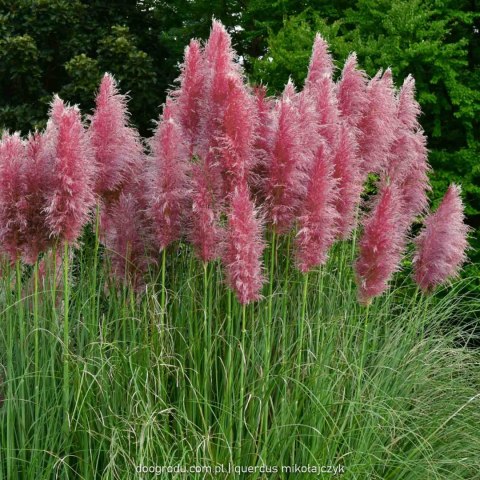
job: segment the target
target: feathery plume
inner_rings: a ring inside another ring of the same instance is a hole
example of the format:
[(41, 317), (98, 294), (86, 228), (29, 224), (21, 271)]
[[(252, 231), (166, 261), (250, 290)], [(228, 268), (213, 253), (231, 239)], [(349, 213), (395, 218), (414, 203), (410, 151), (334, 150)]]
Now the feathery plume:
[(382, 171), (385, 166), (386, 161), (391, 146), (395, 138), (396, 122), (396, 102), (391, 71), (388, 68), (381, 76), (381, 70), (370, 81), (367, 88), (368, 99), (369, 99), (365, 112), (358, 125), (360, 131), (358, 137), (359, 147), (359, 151), (362, 161), (362, 169), (364, 173), (373, 172), (378, 173)]
[(232, 76), (242, 78), (241, 66), (235, 61), (235, 54), (231, 46), (231, 38), (222, 24), (218, 21), (214, 20), (209, 38), (204, 48), (204, 65), (205, 87), (201, 107), (201, 143), (200, 154), (206, 156), (210, 148), (217, 146), (218, 139), (222, 133), (222, 125), (224, 113), (228, 103), (229, 83), (228, 79)]
[(368, 304), (372, 298), (381, 294), (386, 290), (388, 282), (394, 272), (398, 270), (405, 241), (404, 236), (405, 231), (401, 223), (401, 198), (395, 185), (384, 185), (377, 196), (376, 202), (370, 214), (364, 222), (364, 228), (363, 235), (359, 243), (359, 256), (355, 264), (356, 279), (359, 299), (362, 303)]
[(109, 227), (105, 235), (105, 242), (109, 256), (114, 277), (137, 290), (143, 286), (143, 276), (152, 260), (148, 250), (145, 235), (145, 225), (143, 221), (143, 215), (139, 213), (139, 203), (134, 193), (128, 189), (121, 192), (119, 198), (109, 209)]
[(254, 135), (258, 122), (255, 109), (254, 99), (243, 84), (242, 80), (237, 77), (228, 77), (228, 86), (227, 103), (223, 117), (222, 134), (219, 139), (217, 153), (219, 157), (224, 179), (225, 193), (227, 195), (233, 192), (235, 186), (247, 178), (254, 163), (253, 151)]
[(209, 169), (209, 161), (200, 159), (200, 163), (193, 165), (192, 170), (192, 209), (190, 223), (190, 240), (194, 247), (197, 255), (204, 263), (213, 260), (220, 254), (219, 247), (222, 236), (222, 231), (218, 224), (219, 209), (216, 203), (218, 197), (213, 190), (214, 186), (219, 184), (215, 180), (215, 176), (216, 172)]
[(351, 53), (347, 59), (344, 65), (341, 78), (337, 84), (337, 91), (338, 105), (342, 118), (347, 122), (350, 127), (355, 128), (357, 127), (364, 113), (369, 101), (367, 94), (367, 77), (365, 72), (357, 68), (357, 58), (355, 53)]
[(414, 79), (409, 75), (405, 80), (397, 96), (397, 110), (396, 114), (397, 120), (396, 124), (395, 139), (390, 150), (385, 175), (399, 186), (403, 200), (404, 216), (406, 227), (413, 221), (415, 217), (425, 211), (428, 205), (428, 199), (427, 194), (430, 189), (428, 177), (429, 167), (425, 135), (418, 121), (418, 117), (421, 111), (418, 103), (415, 99)]
[(89, 212), (95, 201), (93, 193), (94, 167), (91, 149), (86, 132), (81, 121), (80, 112), (77, 107), (66, 107), (57, 97), (52, 104), (51, 118), (56, 138), (54, 153), (54, 164), (52, 180), (52, 190), (49, 196), (46, 209), (47, 215), (47, 225), (54, 237), (70, 243), (74, 244), (79, 236), (82, 228), (89, 218)]
[(332, 78), (333, 71), (334, 67), (332, 58), (329, 52), (329, 48), (327, 43), (318, 32), (315, 37), (312, 53), (309, 64), (307, 78), (304, 86), (308, 89), (315, 88), (321, 84), (325, 78)]
[(436, 212), (428, 216), (425, 220), (425, 227), (415, 240), (416, 252), (414, 259), (414, 280), (424, 292), (432, 291), (436, 286), (446, 282), (449, 278), (457, 276), (461, 265), (466, 261), (467, 237), (469, 228), (464, 222), (464, 209), (460, 194), (460, 187), (451, 184)]
[(418, 119), (421, 113), (421, 109), (419, 104), (415, 98), (415, 79), (409, 74), (405, 79), (401, 88), (397, 96), (397, 116), (400, 123), (408, 130), (417, 130), (420, 126)]
[(48, 196), (51, 189), (52, 179), (53, 154), (48, 143), (46, 135), (35, 132), (29, 136), (26, 145), (26, 157), (24, 179), (25, 177), (25, 192), (24, 196), (25, 202), (25, 211), (26, 226), (24, 244), (22, 249), (23, 259), (27, 264), (33, 265), (37, 260), (40, 254), (47, 251), (52, 245), (52, 238), (50, 237), (48, 229), (45, 228), (46, 222), (46, 214), (45, 209)]
[(328, 250), (335, 240), (336, 229), (335, 227), (338, 215), (334, 205), (337, 199), (336, 182), (333, 176), (333, 168), (328, 155), (328, 150), (324, 145), (320, 145), (316, 154), (313, 168), (311, 172), (306, 198), (299, 219), (299, 229), (296, 239), (296, 256), (298, 268), (305, 273), (313, 268), (326, 262)]
[(225, 251), (223, 257), (223, 261), (225, 265), (227, 284), (234, 290), (239, 302), (243, 304), (247, 304), (260, 298), (260, 293), (264, 278), (262, 272), (262, 263), (261, 259), (264, 246), (261, 223), (257, 217), (253, 203), (250, 199), (247, 184), (243, 182), (234, 189), (232, 197), (225, 242)]
[(23, 195), (24, 191), (24, 172), (23, 165), (25, 162), (25, 146), (18, 132), (13, 134), (4, 133), (0, 142), (0, 247), (13, 263), (21, 256), (24, 239), (26, 224), (26, 219), (24, 215), (25, 200)]
[(363, 188), (363, 177), (360, 170), (360, 160), (358, 156), (358, 147), (355, 141), (354, 133), (346, 122), (343, 120), (339, 127), (338, 136), (338, 141), (333, 159), (334, 169), (333, 176), (337, 183), (338, 191), (336, 202), (336, 211), (338, 212), (337, 223), (338, 236), (343, 239), (347, 239), (350, 235), (355, 226), (356, 218), (356, 212), (361, 199), (361, 195)]
[(172, 103), (171, 99), (167, 99), (164, 111), (150, 144), (151, 148), (149, 175), (149, 185), (148, 194), (150, 199), (149, 214), (154, 224), (156, 243), (159, 248), (163, 249), (179, 238), (182, 232), (182, 225), (185, 211), (188, 206), (189, 187), (188, 182), (188, 153), (184, 138), (182, 129), (175, 119), (176, 104)]
[(261, 85), (254, 88), (255, 106), (258, 120), (258, 124), (254, 140), (253, 155), (255, 162), (250, 172), (249, 183), (255, 198), (262, 202), (265, 200), (265, 180), (267, 176), (269, 161), (271, 156), (272, 142), (272, 110), (274, 102), (267, 95), (267, 90), (265, 86)]
[(181, 74), (177, 80), (180, 84), (179, 88), (173, 91), (171, 95), (178, 107), (176, 111), (178, 117), (178, 121), (187, 137), (188, 153), (191, 157), (195, 152), (195, 147), (199, 141), (199, 137), (201, 114), (200, 109), (205, 87), (205, 70), (203, 54), (200, 44), (197, 40), (191, 40), (190, 44), (186, 47), (184, 55), (184, 61), (180, 68)]
[(155, 263), (153, 256), (153, 234), (151, 226), (151, 220), (147, 214), (148, 205), (146, 196), (147, 188), (147, 182), (143, 174), (147, 169), (146, 156), (139, 156), (132, 168), (132, 175), (123, 187), (117, 199), (111, 203), (105, 213), (106, 217), (106, 226), (103, 241), (106, 247), (110, 260), (114, 277), (119, 281), (131, 286), (137, 291), (144, 285), (143, 277), (151, 263)]
[(108, 202), (110, 196), (118, 196), (121, 186), (130, 175), (132, 166), (142, 151), (142, 145), (138, 134), (135, 129), (129, 127), (129, 116), (126, 96), (119, 93), (117, 83), (111, 74), (105, 73), (100, 85), (96, 100), (96, 107), (89, 128), (89, 132), (97, 166), (97, 172), (95, 186), (95, 191)]
[(285, 233), (292, 227), (306, 193), (308, 164), (310, 163), (310, 153), (309, 146), (304, 145), (302, 141), (303, 137), (299, 123), (295, 89), (290, 80), (281, 97), (277, 102), (273, 114), (273, 133), (271, 157), (269, 164), (268, 176), (266, 180), (266, 201), (269, 220), (278, 233)]
[[(304, 91), (301, 96), (305, 96), (308, 103), (313, 102), (316, 112), (318, 130), (322, 137), (326, 139), (329, 147), (333, 149), (336, 142), (338, 117), (339, 115), (335, 86), (333, 79), (333, 61), (328, 49), (328, 45), (324, 39), (317, 33), (314, 44)], [(311, 126), (305, 125), (302, 131), (313, 130)], [(308, 115), (301, 115), (301, 119), (308, 119)], [(318, 144), (314, 146), (313, 151), (317, 148)]]

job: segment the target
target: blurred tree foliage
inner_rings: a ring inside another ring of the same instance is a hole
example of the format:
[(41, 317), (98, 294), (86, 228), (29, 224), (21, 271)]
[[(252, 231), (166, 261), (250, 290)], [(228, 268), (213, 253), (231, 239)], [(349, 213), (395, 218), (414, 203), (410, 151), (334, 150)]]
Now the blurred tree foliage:
[(56, 92), (69, 101), (79, 103), (84, 112), (89, 112), (93, 104), (94, 93), (104, 71), (111, 71), (119, 80), (122, 91), (130, 92), (132, 119), (144, 135), (149, 135), (165, 97), (165, 92), (176, 78), (184, 47), (192, 37), (207, 38), (213, 15), (221, 20), (232, 34), (235, 44), (252, 82), (267, 81), (271, 92), (280, 91), (290, 75), (300, 87), (305, 76), (314, 34), (319, 30), (329, 41), (339, 69), (349, 52), (356, 51), (361, 64), (371, 76), (380, 67), (391, 66), (399, 83), (410, 72), (416, 77), (418, 96), (424, 112), (422, 123), (429, 137), (430, 158), (435, 171), (432, 180), (436, 195), (442, 195), (450, 181), (462, 183), (470, 221), (475, 227), (480, 227), (480, 5), (479, 0), (277, 0), (136, 0), (0, 0), (0, 127), (24, 131), (43, 126), (52, 93)]

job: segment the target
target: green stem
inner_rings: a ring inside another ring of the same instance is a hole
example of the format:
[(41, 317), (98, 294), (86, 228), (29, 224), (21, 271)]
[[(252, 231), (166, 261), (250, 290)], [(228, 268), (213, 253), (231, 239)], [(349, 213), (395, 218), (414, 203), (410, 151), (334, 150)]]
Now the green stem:
[(299, 346), (297, 354), (297, 380), (300, 380), (303, 358), (304, 330), (306, 319), (307, 296), (308, 292), (308, 286), (309, 272), (305, 272), (303, 280), (302, 301), (299, 322), (299, 333), (298, 331), (299, 339)]
[[(20, 331), (19, 352), (19, 357), (18, 361), (21, 366), (22, 371), (26, 370), (24, 350), (26, 346), (25, 330), (23, 297), (22, 292), (21, 263), (20, 259), (17, 259), (16, 264), (17, 307), (17, 313), (18, 311), (17, 319)], [(21, 382), (19, 394), (20, 398), (20, 427), (19, 436), (21, 445), (25, 445), (26, 419), (25, 407), (26, 403), (25, 386), (25, 382)], [(24, 462), (24, 453), (22, 449), (21, 458)]]
[(368, 303), (366, 307), (365, 313), (364, 326), (364, 331), (362, 341), (362, 348), (360, 356), (360, 368), (358, 378), (358, 395), (361, 395), (361, 390), (364, 373), (365, 365), (365, 360), (367, 348), (367, 344), (369, 327), (369, 317), (370, 303)]
[(39, 274), (38, 269), (38, 260), (34, 266), (34, 272), (33, 276), (34, 280), (33, 313), (34, 329), (34, 363), (35, 387), (34, 396), (35, 400), (34, 417), (37, 420), (39, 417), (39, 388), (40, 390), (39, 381), (39, 367), (40, 369), (39, 360), (39, 323), (38, 300), (38, 278)]
[(64, 249), (63, 267), (64, 311), (63, 350), (63, 360), (64, 364), (63, 375), (63, 389), (64, 411), (64, 431), (65, 435), (68, 435), (69, 429), (69, 422), (68, 418), (69, 406), (69, 398), (70, 394), (69, 389), (69, 357), (68, 359), (69, 351), (69, 277), (69, 247), (67, 242), (65, 242)]
[(210, 346), (209, 301), (209, 288), (208, 269), (208, 265), (205, 261), (203, 264), (204, 304), (204, 347), (203, 351), (204, 369), (204, 404), (203, 415), (206, 432), (208, 434), (209, 422), (208, 420), (209, 416), (209, 406), (210, 374)]
[(262, 424), (261, 431), (263, 431), (264, 441), (263, 447), (267, 448), (268, 427), (269, 405), (267, 394), (267, 386), (270, 373), (271, 347), (271, 332), (273, 321), (273, 301), (274, 281), (276, 250), (276, 242), (277, 238), (274, 230), (272, 236), (270, 258), (269, 289), (267, 316), (264, 327), (265, 329), (264, 356), (264, 376), (262, 384)]
[(240, 404), (239, 427), (239, 439), (237, 449), (238, 447), (239, 456), (238, 460), (241, 461), (242, 448), (243, 438), (243, 433), (245, 418), (244, 412), (245, 404), (245, 383), (246, 361), (247, 361), (246, 354), (246, 306), (244, 303), (242, 306), (242, 314), (241, 347), (241, 361), (240, 384)]

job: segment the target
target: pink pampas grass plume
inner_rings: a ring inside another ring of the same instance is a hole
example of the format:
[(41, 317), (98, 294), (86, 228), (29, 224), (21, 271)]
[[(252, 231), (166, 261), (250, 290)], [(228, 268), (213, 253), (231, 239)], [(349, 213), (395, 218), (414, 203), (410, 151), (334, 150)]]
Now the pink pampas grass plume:
[(390, 179), (399, 183), (410, 173), (416, 162), (421, 147), (426, 145), (422, 130), (417, 118), (421, 112), (420, 107), (415, 98), (415, 83), (413, 77), (409, 75), (404, 82), (396, 97), (396, 125), (395, 138), (390, 151), (386, 173)]
[(132, 169), (132, 175), (123, 187), (117, 199), (111, 202), (104, 212), (106, 218), (102, 241), (105, 245), (111, 263), (113, 276), (116, 280), (132, 287), (138, 291), (144, 286), (144, 277), (149, 265), (155, 263), (153, 256), (154, 235), (152, 231), (151, 219), (148, 215), (147, 182), (144, 173), (147, 169), (146, 157), (142, 154), (136, 161)]
[(232, 192), (235, 186), (247, 179), (255, 160), (253, 155), (255, 132), (258, 122), (255, 106), (254, 99), (239, 77), (230, 76), (227, 81), (228, 85), (227, 102), (223, 118), (222, 133), (219, 139), (217, 151), (222, 169), (226, 196)]
[(94, 169), (93, 160), (89, 140), (81, 120), (80, 112), (77, 107), (67, 107), (61, 104), (57, 96), (53, 103), (51, 117), (55, 130), (54, 162), (52, 180), (52, 190), (49, 195), (46, 209), (47, 215), (46, 219), (48, 227), (55, 238), (74, 244), (80, 235), (82, 228), (88, 220), (90, 211), (95, 201), (93, 193)]
[(368, 104), (369, 99), (367, 93), (367, 86), (368, 80), (365, 72), (357, 68), (357, 58), (355, 53), (351, 53), (347, 59), (343, 69), (341, 78), (338, 83), (336, 89), (337, 93), (338, 105), (342, 118), (347, 122), (350, 127), (355, 128), (357, 127), (363, 115)]
[(364, 173), (374, 172), (377, 173), (381, 172), (385, 166), (390, 148), (395, 138), (395, 132), (397, 127), (396, 112), (397, 109), (394, 88), (391, 71), (388, 68), (382, 75), (380, 71), (370, 81), (367, 88), (368, 100), (368, 104), (362, 117), (358, 125), (360, 131), (358, 136), (359, 148), (359, 152), (362, 159), (362, 169)]
[(356, 279), (359, 299), (363, 304), (368, 304), (372, 298), (381, 294), (386, 290), (389, 281), (394, 272), (398, 270), (405, 241), (404, 236), (404, 229), (401, 222), (401, 198), (395, 184), (384, 185), (377, 196), (376, 202), (370, 214), (364, 222), (364, 231), (359, 243), (359, 256), (355, 264)]
[(264, 278), (262, 272), (262, 254), (264, 247), (264, 243), (262, 239), (262, 226), (256, 214), (254, 205), (249, 196), (248, 188), (245, 183), (241, 183), (234, 191), (231, 200), (231, 207), (228, 219), (223, 260), (225, 266), (227, 283), (234, 291), (240, 304), (247, 304), (260, 298), (260, 293)]
[(148, 194), (150, 202), (148, 212), (154, 224), (156, 244), (161, 251), (171, 243), (180, 238), (185, 211), (188, 206), (189, 194), (188, 165), (188, 151), (182, 129), (175, 119), (176, 106), (168, 98), (164, 111), (150, 144), (151, 148), (149, 171), (149, 185)]
[(464, 209), (460, 194), (460, 187), (452, 184), (448, 189), (436, 212), (428, 216), (425, 220), (425, 226), (423, 230), (415, 240), (416, 250), (414, 261), (414, 280), (424, 292), (428, 292), (449, 279), (458, 275), (460, 267), (466, 260), (466, 250), (468, 246), (467, 236), (469, 228), (464, 222)]
[(417, 130), (420, 126), (418, 119), (421, 113), (421, 109), (419, 104), (415, 98), (415, 79), (409, 74), (405, 79), (401, 88), (397, 96), (397, 114), (400, 124), (405, 128), (409, 130)]
[[(333, 81), (333, 61), (328, 49), (328, 45), (324, 39), (317, 33), (314, 44), (307, 77), (305, 83), (305, 90), (301, 93), (309, 99), (314, 105), (316, 112), (316, 120), (320, 133), (327, 141), (330, 148), (334, 148), (337, 132), (337, 125), (339, 113), (335, 89), (335, 85)], [(304, 130), (312, 130), (312, 126), (305, 125)], [(301, 115), (301, 119), (308, 118), (308, 115)]]
[(320, 85), (325, 78), (332, 78), (334, 66), (332, 58), (329, 52), (329, 48), (327, 43), (318, 32), (314, 40), (313, 49), (309, 64), (307, 77), (306, 80), (305, 85), (307, 89), (315, 88), (316, 86)]
[(223, 233), (218, 224), (220, 210), (217, 201), (218, 196), (215, 194), (213, 186), (217, 184), (215, 180), (215, 172), (209, 168), (209, 162), (201, 159), (199, 163), (192, 166), (192, 206), (189, 237), (198, 257), (205, 263), (218, 257), (220, 253), (220, 245)]
[(141, 204), (135, 194), (127, 189), (121, 193), (118, 199), (109, 209), (109, 227), (105, 235), (105, 243), (107, 247), (113, 275), (119, 281), (132, 286), (136, 291), (143, 286), (143, 276), (152, 260), (148, 247), (148, 241), (146, 237), (144, 216), (140, 210)]
[(131, 174), (130, 170), (142, 151), (142, 147), (139, 136), (135, 129), (129, 127), (129, 116), (126, 96), (119, 93), (117, 83), (111, 74), (105, 73), (100, 85), (96, 100), (96, 107), (89, 126), (89, 132), (97, 166), (97, 172), (95, 186), (95, 191), (100, 195), (106, 197), (119, 190), (126, 179)]
[(250, 170), (249, 184), (252, 190), (253, 196), (263, 203), (265, 199), (265, 180), (267, 176), (269, 161), (271, 157), (272, 141), (273, 130), (272, 129), (272, 110), (274, 103), (271, 98), (267, 97), (267, 90), (265, 86), (261, 85), (254, 88), (254, 92), (256, 113), (258, 120), (258, 125), (256, 130), (253, 150), (253, 154), (255, 162), (251, 171)]
[(199, 136), (201, 116), (201, 104), (204, 93), (205, 83), (205, 70), (203, 54), (200, 44), (197, 40), (191, 40), (190, 44), (186, 47), (184, 55), (184, 61), (181, 67), (181, 74), (177, 80), (180, 82), (179, 88), (173, 91), (171, 95), (175, 100), (178, 107), (176, 111), (179, 123), (183, 129), (187, 137), (188, 152), (190, 156), (195, 153), (195, 146), (199, 141)]
[(410, 224), (415, 218), (426, 210), (428, 206), (428, 199), (427, 194), (430, 189), (428, 175), (430, 168), (428, 161), (428, 154), (425, 135), (418, 121), (418, 117), (421, 112), (419, 104), (415, 99), (415, 85), (413, 77), (407, 76), (397, 96), (397, 128), (395, 134), (395, 139), (390, 150), (385, 175), (399, 186), (403, 200), (404, 215), (406, 224)]
[(356, 225), (356, 212), (361, 199), (361, 195), (363, 188), (363, 177), (360, 167), (360, 160), (358, 154), (358, 147), (356, 143), (354, 133), (351, 128), (346, 122), (342, 122), (339, 127), (338, 136), (338, 142), (334, 153), (333, 160), (334, 169), (333, 176), (337, 183), (338, 193), (335, 204), (338, 214), (336, 223), (339, 237), (343, 239), (347, 239)]
[(268, 219), (278, 233), (285, 233), (292, 227), (306, 193), (306, 186), (308, 182), (307, 172), (311, 159), (310, 147), (304, 144), (298, 114), (295, 89), (290, 80), (281, 97), (277, 102), (274, 110), (272, 127), (273, 133), (271, 155), (265, 187), (266, 193), (266, 203), (268, 214)]
[(208, 155), (208, 150), (212, 147), (216, 147), (218, 139), (222, 132), (222, 120), (228, 103), (229, 83), (228, 79), (232, 76), (242, 78), (242, 72), (240, 66), (235, 60), (235, 54), (231, 45), (231, 38), (222, 24), (214, 19), (209, 37), (204, 49), (204, 69), (205, 87), (201, 105), (201, 124), (200, 153), (204, 156)]
[(328, 250), (335, 240), (336, 232), (335, 226), (338, 216), (335, 206), (337, 198), (336, 181), (333, 176), (333, 168), (328, 157), (328, 150), (324, 145), (320, 145), (315, 156), (314, 165), (310, 174), (308, 189), (299, 220), (299, 229), (296, 239), (296, 259), (298, 267), (304, 274), (313, 268), (326, 262)]
[(53, 154), (51, 147), (45, 134), (35, 133), (29, 135), (26, 145), (26, 161), (24, 165), (25, 173), (25, 192), (24, 196), (25, 202), (25, 214), (26, 222), (25, 241), (23, 247), (23, 260), (28, 264), (33, 265), (37, 260), (41, 252), (45, 252), (51, 247), (53, 242), (48, 230), (45, 228), (46, 222), (46, 213), (45, 209), (48, 196), (52, 186), (52, 180)]
[(13, 263), (21, 256), (26, 225), (26, 219), (24, 215), (25, 200), (24, 197), (24, 171), (23, 167), (25, 160), (25, 148), (24, 143), (18, 133), (10, 134), (4, 133), (0, 142), (0, 247)]

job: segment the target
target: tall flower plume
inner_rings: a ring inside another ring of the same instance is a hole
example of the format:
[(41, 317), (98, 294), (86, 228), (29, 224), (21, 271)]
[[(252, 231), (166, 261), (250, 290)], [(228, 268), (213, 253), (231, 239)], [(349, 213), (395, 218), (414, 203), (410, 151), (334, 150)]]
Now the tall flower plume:
[(261, 259), (264, 246), (262, 238), (262, 227), (255, 211), (254, 205), (249, 196), (248, 188), (243, 181), (233, 192), (230, 212), (228, 216), (228, 222), (223, 259), (226, 270), (227, 283), (234, 291), (240, 303), (247, 304), (260, 298), (260, 292), (264, 279), (262, 271), (262, 263)]
[(232, 76), (227, 79), (228, 84), (227, 103), (223, 118), (222, 133), (219, 139), (218, 153), (224, 178), (225, 194), (230, 194), (239, 183), (248, 178), (249, 173), (254, 164), (253, 148), (255, 139), (254, 135), (258, 120), (256, 113), (254, 99), (239, 77)]
[(199, 138), (201, 115), (201, 104), (204, 93), (205, 85), (205, 70), (203, 54), (200, 44), (197, 40), (191, 40), (190, 44), (186, 47), (184, 55), (184, 61), (181, 67), (181, 73), (178, 80), (180, 84), (178, 88), (172, 92), (172, 96), (175, 100), (178, 106), (177, 111), (178, 121), (187, 137), (188, 152), (190, 156), (195, 153), (195, 146), (199, 143)]
[(418, 121), (418, 117), (421, 112), (419, 104), (415, 99), (415, 85), (413, 77), (407, 76), (397, 96), (397, 117), (395, 139), (391, 147), (388, 159), (388, 165), (385, 172), (389, 179), (399, 186), (403, 198), (404, 218), (407, 225), (413, 221), (415, 217), (425, 211), (428, 205), (428, 199), (427, 194), (430, 189), (428, 177), (429, 167), (427, 156), (426, 137)]
[(147, 180), (143, 174), (147, 169), (145, 155), (140, 155), (132, 167), (132, 174), (121, 190), (117, 199), (108, 206), (108, 222), (103, 235), (103, 241), (106, 247), (112, 268), (112, 272), (116, 280), (129, 284), (138, 290), (144, 285), (143, 277), (149, 265), (155, 262), (153, 256), (153, 235), (151, 225), (151, 220), (147, 214), (148, 204), (146, 196), (147, 188)]
[(369, 303), (372, 298), (381, 294), (386, 290), (389, 281), (394, 272), (398, 271), (405, 240), (404, 235), (405, 231), (401, 223), (401, 199), (398, 190), (394, 184), (383, 186), (377, 196), (375, 204), (370, 214), (365, 220), (363, 235), (359, 243), (359, 256), (355, 264), (355, 268), (359, 299), (363, 303)]
[(207, 262), (217, 258), (220, 254), (220, 244), (222, 240), (222, 230), (218, 224), (220, 210), (217, 204), (217, 197), (211, 186), (216, 184), (215, 179), (215, 171), (210, 170), (208, 161), (200, 159), (200, 162), (192, 166), (192, 212), (190, 220), (190, 231), (189, 237), (191, 242), (194, 246), (196, 253), (203, 262)]
[(425, 218), (425, 226), (423, 230), (415, 240), (416, 252), (414, 259), (414, 280), (423, 291), (430, 291), (450, 278), (457, 275), (462, 264), (466, 259), (466, 250), (468, 246), (467, 236), (469, 228), (464, 222), (464, 210), (459, 187), (453, 184), (448, 189), (436, 212)]
[(388, 68), (382, 75), (380, 70), (370, 81), (367, 88), (367, 92), (369, 101), (364, 113), (358, 125), (360, 131), (358, 139), (359, 145), (359, 152), (362, 159), (362, 169), (364, 173), (373, 172), (379, 173), (383, 170), (391, 146), (395, 138), (396, 120), (396, 104), (395, 95), (391, 71)]
[(189, 186), (188, 175), (188, 148), (185, 142), (182, 129), (175, 119), (176, 106), (168, 98), (163, 114), (151, 142), (151, 152), (149, 170), (149, 189), (148, 194), (150, 199), (149, 214), (153, 221), (157, 246), (162, 250), (174, 241), (180, 238), (182, 231), (185, 210), (188, 208)]
[(333, 61), (328, 49), (328, 45), (324, 39), (317, 33), (315, 39), (304, 90), (305, 95), (311, 98), (317, 114), (317, 123), (320, 133), (327, 141), (330, 148), (334, 148), (337, 134), (337, 125), (339, 113), (335, 89), (335, 85), (333, 81)]
[(265, 180), (267, 176), (269, 161), (271, 157), (272, 139), (272, 108), (274, 103), (272, 99), (267, 97), (267, 90), (265, 86), (261, 85), (254, 88), (255, 105), (258, 122), (253, 148), (254, 152), (253, 155), (255, 162), (250, 173), (249, 179), (254, 196), (263, 202), (265, 198)]
[(26, 224), (26, 219), (24, 215), (24, 195), (24, 176), (23, 165), (25, 161), (25, 148), (24, 143), (18, 133), (11, 134), (4, 133), (0, 142), (0, 247), (8, 256), (11, 262), (15, 262), (21, 256)]
[(333, 176), (333, 170), (330, 158), (328, 156), (328, 150), (324, 145), (320, 145), (315, 156), (314, 165), (311, 172), (306, 196), (299, 219), (299, 229), (296, 239), (296, 254), (297, 264), (302, 273), (326, 262), (328, 250), (335, 240), (336, 229), (335, 227), (338, 215), (335, 206), (337, 197), (336, 182)]
[(338, 140), (335, 152), (333, 158), (334, 169), (333, 176), (337, 182), (338, 191), (338, 195), (336, 199), (336, 211), (338, 212), (337, 225), (338, 235), (343, 239), (347, 239), (351, 233), (355, 226), (356, 218), (356, 212), (361, 199), (361, 195), (363, 188), (363, 176), (360, 169), (360, 160), (358, 154), (358, 147), (356, 143), (354, 133), (344, 120), (339, 126), (338, 135)]
[(367, 77), (365, 72), (357, 68), (357, 58), (354, 52), (347, 59), (343, 68), (341, 78), (338, 83), (336, 88), (338, 101), (338, 107), (342, 117), (352, 129), (357, 127), (363, 115), (368, 104), (369, 99), (367, 95)]
[(107, 72), (102, 79), (96, 99), (96, 107), (89, 128), (89, 132), (97, 166), (97, 172), (95, 186), (95, 191), (108, 202), (112, 196), (117, 196), (126, 178), (130, 176), (132, 166), (142, 151), (142, 146), (137, 132), (128, 125), (129, 117), (126, 96), (119, 93), (116, 80)]
[(205, 85), (204, 94), (202, 98), (201, 111), (202, 120), (201, 125), (201, 137), (200, 142), (202, 147), (200, 151), (205, 157), (208, 153), (208, 150), (212, 147), (216, 147), (218, 139), (222, 132), (222, 122), (225, 110), (227, 106), (227, 101), (229, 90), (229, 83), (228, 79), (233, 76), (242, 77), (240, 65), (235, 60), (235, 54), (231, 46), (231, 38), (223, 25), (219, 22), (214, 20), (209, 38), (205, 45), (204, 54), (204, 79)]
[(49, 195), (46, 209), (47, 215), (46, 221), (52, 235), (57, 239), (74, 244), (80, 235), (82, 228), (88, 220), (90, 211), (95, 201), (93, 192), (94, 172), (94, 164), (89, 140), (81, 120), (80, 112), (77, 107), (67, 107), (57, 96), (52, 104), (50, 128), (55, 131), (54, 160), (52, 182), (52, 190)]
[(26, 223), (25, 239), (23, 247), (23, 259), (28, 264), (35, 264), (41, 252), (45, 252), (51, 247), (52, 241), (48, 229), (45, 228), (46, 220), (46, 213), (45, 211), (46, 203), (52, 184), (52, 175), (53, 159), (51, 147), (45, 134), (35, 132), (29, 136), (26, 145), (26, 161), (24, 165), (25, 171), (24, 177), (25, 181), (25, 210), (24, 208)]
[(304, 145), (298, 114), (295, 89), (290, 80), (283, 93), (282, 97), (278, 100), (273, 113), (273, 134), (271, 156), (266, 182), (266, 201), (268, 212), (268, 219), (279, 233), (285, 233), (292, 227), (306, 193), (307, 175), (308, 168), (306, 166), (310, 161), (308, 146)]

